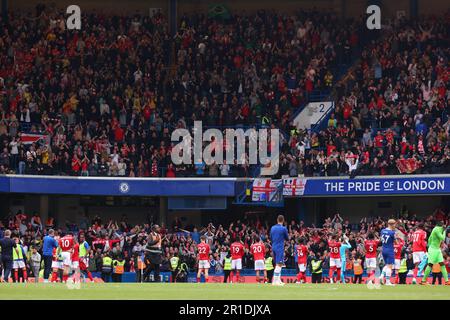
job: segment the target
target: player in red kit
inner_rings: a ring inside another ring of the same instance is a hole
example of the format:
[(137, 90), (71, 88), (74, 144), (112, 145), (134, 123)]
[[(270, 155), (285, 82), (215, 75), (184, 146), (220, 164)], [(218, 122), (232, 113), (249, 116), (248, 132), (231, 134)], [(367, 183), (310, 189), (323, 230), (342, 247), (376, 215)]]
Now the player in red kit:
[(79, 283), (80, 281), (80, 267), (79, 260), (80, 262), (79, 253), (79, 244), (76, 237), (73, 237), (74, 241), (74, 244), (72, 253), (71, 257), (72, 265), (71, 265), (73, 272), (72, 279), (75, 283)]
[(414, 285), (417, 281), (416, 279), (418, 271), (418, 266), (424, 257), (426, 253), (427, 249), (427, 244), (426, 240), (427, 236), (426, 232), (423, 229), (423, 225), (422, 223), (417, 226), (417, 228), (414, 232), (411, 237), (412, 243), (413, 261), (414, 265), (414, 272), (413, 280)]
[[(265, 267), (265, 253), (266, 249), (264, 244), (262, 240), (261, 240), (259, 236), (255, 236), (254, 241), (250, 248), (250, 252), (252, 253), (254, 260), (254, 265), (256, 276), (256, 281), (260, 283), (261, 282), (267, 282), (267, 273)], [(260, 277), (260, 271), (263, 271), (264, 278), (262, 280)]]
[(377, 260), (376, 262), (377, 255), (377, 251), (379, 243), (379, 240), (375, 239), (375, 237), (373, 233), (369, 233), (366, 240), (364, 241), (365, 257), (365, 261), (367, 273), (368, 276), (367, 283), (372, 284), (375, 279), (375, 272), (377, 265)]
[(208, 282), (208, 272), (210, 267), (209, 256), (210, 252), (210, 248), (209, 244), (206, 243), (206, 237), (201, 235), (200, 242), (197, 247), (198, 251), (198, 268), (197, 279), (197, 283), (199, 283), (201, 278), (201, 274), (204, 273), (205, 281), (206, 282)]
[(338, 273), (336, 278), (337, 278), (336, 282), (340, 282), (341, 266), (342, 262), (341, 261), (340, 254), (340, 250), (341, 244), (338, 240), (338, 235), (334, 235), (328, 240), (328, 245), (330, 253), (330, 269), (329, 273), (330, 283), (333, 283), (334, 272)]
[(244, 255), (244, 247), (241, 241), (239, 236), (237, 236), (235, 242), (231, 244), (230, 248), (232, 259), (232, 272), (230, 276), (230, 277), (232, 281), (230, 282), (233, 282), (233, 271), (236, 276), (236, 282), (239, 282), (240, 276), (240, 271), (242, 268), (242, 258)]
[(399, 283), (399, 281), (398, 272), (400, 268), (401, 262), (402, 251), (404, 246), (404, 242), (401, 238), (397, 238), (394, 242), (394, 255), (395, 261), (393, 270), (395, 274), (395, 282), (398, 283)]
[(66, 282), (68, 278), (72, 265), (71, 258), (73, 250), (74, 244), (74, 240), (73, 236), (70, 233), (59, 239), (59, 245), (61, 249), (61, 254), (63, 266), (64, 267), (63, 274), (63, 282)]
[(297, 261), (299, 272), (297, 275), (297, 283), (305, 283), (306, 281), (306, 274), (305, 276), (307, 261), (308, 253), (308, 249), (304, 242), (306, 242), (304, 238), (301, 238), (298, 243), (297, 248), (296, 246), (297, 257), (298, 261)]

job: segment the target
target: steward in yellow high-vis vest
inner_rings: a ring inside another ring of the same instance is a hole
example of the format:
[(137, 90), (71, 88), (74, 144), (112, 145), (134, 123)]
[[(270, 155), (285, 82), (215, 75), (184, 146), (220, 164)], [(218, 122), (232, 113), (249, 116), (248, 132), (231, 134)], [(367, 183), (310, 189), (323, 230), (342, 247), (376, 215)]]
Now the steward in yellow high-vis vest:
[(180, 261), (179, 257), (174, 255), (170, 258), (170, 262), (172, 277), (171, 282), (176, 282), (176, 278)]
[(227, 256), (224, 258), (223, 263), (224, 281), (222, 282), (226, 283), (230, 277), (230, 275), (232, 268), (232, 259), (230, 253), (227, 253)]
[(102, 279), (104, 282), (108, 282), (110, 281), (110, 277), (112, 273), (112, 263), (113, 261), (109, 255), (110, 254), (108, 254), (104, 256), (102, 260), (102, 270), (101, 275)]
[(269, 254), (267, 254), (265, 260), (265, 266), (267, 274), (267, 281), (270, 283), (272, 283), (273, 274), (274, 272), (273, 257)]
[(125, 260), (124, 261), (123, 257), (120, 257), (116, 260), (113, 260), (112, 264), (113, 268), (113, 272), (112, 277), (113, 282), (122, 282), (122, 276), (124, 272)]

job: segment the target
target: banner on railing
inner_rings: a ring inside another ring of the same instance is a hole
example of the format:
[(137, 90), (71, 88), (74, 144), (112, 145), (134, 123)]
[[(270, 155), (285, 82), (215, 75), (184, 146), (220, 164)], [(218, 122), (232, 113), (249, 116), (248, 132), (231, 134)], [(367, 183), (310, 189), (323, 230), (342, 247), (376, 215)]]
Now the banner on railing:
[(282, 185), (282, 179), (277, 180), (269, 179), (258, 178), (253, 181), (252, 194), (252, 201), (260, 202), (265, 201), (280, 201), (281, 196), (278, 190)]
[(362, 177), (354, 179), (324, 179), (310, 178), (304, 179), (301, 192), (297, 192), (293, 195), (292, 185), (285, 185), (283, 195), (287, 196), (288, 190), (292, 190), (290, 196), (367, 196), (388, 195), (413, 195), (450, 194), (450, 176), (446, 175), (440, 176), (436, 176), (390, 177)]
[(304, 193), (307, 179), (301, 178), (285, 178), (287, 179), (283, 179), (283, 196), (302, 196)]

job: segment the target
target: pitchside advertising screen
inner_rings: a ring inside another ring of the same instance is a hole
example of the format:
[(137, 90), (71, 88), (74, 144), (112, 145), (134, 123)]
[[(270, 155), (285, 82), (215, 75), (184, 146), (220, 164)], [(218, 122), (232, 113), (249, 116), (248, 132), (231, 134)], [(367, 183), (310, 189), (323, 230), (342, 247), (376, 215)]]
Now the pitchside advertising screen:
[(255, 179), (253, 183), (253, 193), (252, 200), (257, 201), (262, 198), (267, 199), (273, 199), (278, 185), (282, 184), (283, 197), (334, 196), (375, 196), (398, 195), (423, 195), (432, 194), (436, 195), (447, 194), (450, 192), (450, 176), (441, 176), (388, 177), (377, 178), (367, 177), (362, 177), (354, 179), (304, 178), (288, 178), (275, 180), (271, 179)]

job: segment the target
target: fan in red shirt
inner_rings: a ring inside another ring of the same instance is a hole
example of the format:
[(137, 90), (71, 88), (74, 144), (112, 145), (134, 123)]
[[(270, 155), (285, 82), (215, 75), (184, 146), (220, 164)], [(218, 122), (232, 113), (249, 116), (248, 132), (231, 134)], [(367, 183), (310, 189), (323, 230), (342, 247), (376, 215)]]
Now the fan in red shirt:
[(395, 260), (394, 267), (393, 269), (396, 274), (396, 283), (399, 283), (398, 275), (398, 271), (400, 268), (402, 252), (402, 250), (404, 246), (404, 242), (401, 238), (397, 238), (394, 242), (394, 258)]
[(413, 254), (414, 270), (413, 283), (416, 283), (416, 279), (418, 271), (418, 266), (423, 259), (426, 253), (427, 249), (427, 244), (426, 239), (427, 235), (425, 231), (423, 229), (423, 225), (421, 222), (417, 227), (416, 231), (412, 234), (412, 250)]
[(329, 239), (328, 243), (330, 254), (330, 266), (329, 273), (330, 283), (333, 283), (334, 272), (338, 273), (337, 274), (336, 281), (339, 282), (340, 280), (341, 268), (342, 262), (340, 256), (340, 250), (341, 244), (338, 240), (338, 235), (336, 234)]
[(232, 271), (230, 275), (232, 281), (230, 282), (233, 282), (233, 271), (236, 276), (236, 282), (239, 282), (240, 276), (240, 271), (242, 268), (242, 258), (244, 254), (244, 247), (239, 236), (237, 236), (235, 242), (231, 244), (230, 248), (232, 259)]
[[(255, 236), (254, 242), (251, 246), (250, 248), (250, 252), (252, 253), (254, 260), (254, 266), (256, 274), (256, 281), (259, 282), (263, 282), (261, 281), (267, 282), (267, 273), (265, 267), (265, 253), (266, 249), (264, 244), (260, 237), (259, 236)], [(260, 271), (263, 271), (264, 277), (262, 280), (260, 277)]]
[(73, 235), (70, 233), (59, 239), (59, 245), (61, 249), (61, 256), (64, 269), (63, 272), (63, 282), (66, 282), (68, 278), (71, 266), (72, 266), (71, 260), (71, 256), (73, 251), (74, 243), (74, 239)]
[(210, 248), (209, 244), (206, 243), (206, 238), (204, 235), (200, 237), (200, 242), (197, 247), (198, 253), (198, 268), (197, 279), (197, 283), (199, 283), (201, 278), (201, 274), (204, 273), (205, 281), (206, 282), (208, 282), (208, 273), (210, 266), (209, 258)]
[(306, 281), (306, 269), (308, 253), (308, 249), (306, 245), (305, 244), (305, 239), (301, 238), (298, 243), (298, 245), (296, 248), (297, 253), (298, 261), (297, 261), (299, 272), (297, 275), (297, 283), (305, 283)]
[(375, 278), (375, 271), (377, 266), (376, 265), (377, 249), (379, 244), (379, 240), (375, 239), (375, 237), (373, 233), (369, 233), (366, 240), (364, 241), (365, 257), (365, 262), (367, 271), (368, 279), (368, 283), (372, 282)]

